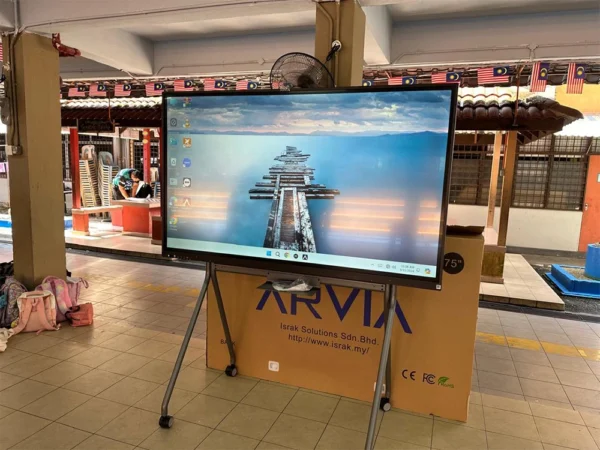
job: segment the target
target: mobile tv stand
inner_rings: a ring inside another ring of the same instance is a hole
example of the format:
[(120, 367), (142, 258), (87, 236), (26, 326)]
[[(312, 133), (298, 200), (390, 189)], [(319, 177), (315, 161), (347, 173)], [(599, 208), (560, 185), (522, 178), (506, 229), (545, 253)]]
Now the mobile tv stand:
[(186, 352), (205, 298), (207, 294), (211, 279), (212, 280), (217, 304), (221, 320), (225, 335), (226, 342), (230, 357), (230, 363), (225, 370), (226, 375), (233, 377), (237, 376), (237, 372), (235, 353), (221, 294), (218, 282), (215, 263), (207, 261), (206, 266), (205, 277), (185, 335), (170, 379), (163, 399), (159, 424), (161, 428), (171, 428), (174, 422), (174, 418), (168, 414), (168, 407)]
[[(328, 284), (384, 292), (384, 334), (367, 435), (365, 446), (365, 450), (373, 450), (377, 415), (379, 410), (386, 412), (391, 409), (390, 399), (391, 395), (391, 355), (390, 350), (396, 302), (396, 287), (392, 285), (385, 285), (326, 278), (320, 278), (310, 281), (316, 284)], [(226, 375), (233, 377), (237, 376), (236, 357), (217, 277), (217, 266), (212, 262), (206, 262), (206, 274), (184, 338), (170, 379), (163, 399), (159, 424), (163, 428), (172, 428), (175, 419), (168, 414), (168, 407), (188, 346), (211, 281), (212, 283), (230, 357), (230, 363), (225, 370)], [(251, 275), (266, 276), (269, 284), (273, 281), (282, 280), (292, 280), (298, 278), (298, 275), (267, 271), (255, 269), (218, 265), (221, 271)], [(382, 392), (385, 381), (385, 392)]]

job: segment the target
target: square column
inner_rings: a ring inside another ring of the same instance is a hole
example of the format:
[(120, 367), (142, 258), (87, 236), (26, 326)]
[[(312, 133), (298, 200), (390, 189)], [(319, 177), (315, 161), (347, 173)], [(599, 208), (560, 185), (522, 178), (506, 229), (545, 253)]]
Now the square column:
[[(12, 228), (15, 277), (29, 288), (34, 288), (48, 275), (66, 277), (66, 263), (64, 229), (64, 204), (62, 176), (61, 136), (60, 132), (61, 120), (60, 104), (56, 94), (60, 93), (58, 52), (47, 37), (25, 33), (17, 38), (7, 80), (8, 96), (16, 101), (17, 113), (8, 129), (7, 140), (9, 145), (20, 145), (23, 153), (8, 157), (11, 174), (10, 181), (10, 198), (12, 217)], [(3, 39), (5, 57), (9, 53), (10, 41), (16, 39), (12, 35)], [(16, 91), (10, 92), (10, 77), (15, 79)]]

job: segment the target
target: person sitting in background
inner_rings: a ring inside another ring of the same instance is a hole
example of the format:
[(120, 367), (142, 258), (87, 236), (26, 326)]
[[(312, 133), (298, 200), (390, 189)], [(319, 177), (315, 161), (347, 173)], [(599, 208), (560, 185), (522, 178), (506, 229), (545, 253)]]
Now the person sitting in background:
[(113, 200), (121, 200), (136, 196), (141, 178), (141, 174), (138, 170), (130, 168), (127, 168), (120, 170), (113, 180)]

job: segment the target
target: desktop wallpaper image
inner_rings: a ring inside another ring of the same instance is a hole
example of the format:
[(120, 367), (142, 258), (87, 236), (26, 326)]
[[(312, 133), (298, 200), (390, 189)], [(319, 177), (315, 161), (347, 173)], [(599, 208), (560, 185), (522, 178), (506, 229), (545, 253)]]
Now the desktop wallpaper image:
[(165, 182), (169, 223), (166, 237), (206, 242), (215, 242), (309, 254), (313, 253), (432, 265), (437, 265), (438, 245), (451, 99), (450, 90), (434, 91), (404, 91), (287, 95), (173, 97), (167, 99), (168, 178)]

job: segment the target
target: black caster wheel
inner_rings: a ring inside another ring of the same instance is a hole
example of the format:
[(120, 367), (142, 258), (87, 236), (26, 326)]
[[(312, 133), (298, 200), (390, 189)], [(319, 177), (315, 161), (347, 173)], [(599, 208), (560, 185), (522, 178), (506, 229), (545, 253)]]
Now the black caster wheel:
[(237, 366), (236, 368), (235, 364), (230, 364), (232, 365), (227, 366), (225, 370), (226, 375), (230, 377), (234, 377), (237, 376), (238, 371), (237, 370)]
[(160, 427), (165, 429), (169, 429), (173, 426), (174, 420), (173, 416), (168, 415), (166, 416), (161, 416), (159, 420), (159, 425)]
[(387, 412), (391, 410), (391, 404), (389, 398), (384, 397), (380, 399), (380, 408), (382, 411)]

